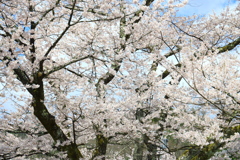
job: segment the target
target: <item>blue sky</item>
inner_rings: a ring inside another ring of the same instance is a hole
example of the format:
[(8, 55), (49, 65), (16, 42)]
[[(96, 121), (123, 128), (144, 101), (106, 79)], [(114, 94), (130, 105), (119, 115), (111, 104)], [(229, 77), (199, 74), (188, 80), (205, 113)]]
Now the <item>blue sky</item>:
[(191, 15), (195, 14), (206, 15), (212, 13), (213, 11), (217, 13), (218, 13), (225, 7), (229, 5), (231, 7), (236, 6), (239, 1), (240, 0), (189, 0), (189, 4), (188, 4), (184, 7), (179, 10), (179, 14), (182, 15)]

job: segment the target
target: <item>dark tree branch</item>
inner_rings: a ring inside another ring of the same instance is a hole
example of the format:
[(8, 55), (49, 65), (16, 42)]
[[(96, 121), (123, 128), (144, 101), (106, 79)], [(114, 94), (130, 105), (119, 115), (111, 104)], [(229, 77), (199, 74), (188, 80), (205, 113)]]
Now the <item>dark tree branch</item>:
[[(220, 54), (227, 51), (231, 51), (232, 50), (240, 44), (240, 38), (239, 38), (234, 41), (222, 47), (219, 47), (218, 49), (218, 53), (216, 54)], [(166, 77), (171, 73), (167, 70), (166, 70), (162, 73), (163, 74), (159, 76), (161, 77), (165, 78)], [(174, 66), (181, 66), (181, 64), (179, 63)]]
[(222, 47), (219, 47), (218, 50), (218, 54), (228, 51), (230, 51), (236, 47), (236, 46), (240, 44), (240, 36), (239, 38), (232, 42)]
[(83, 75), (75, 72), (67, 68), (63, 68), (66, 70), (76, 75), (77, 76), (82, 78), (83, 76)]
[(43, 75), (46, 77), (51, 74), (64, 68), (67, 67), (67, 66), (80, 61), (88, 58), (91, 58), (91, 56), (87, 55), (89, 56), (82, 57), (75, 60), (73, 60), (65, 64), (57, 66), (58, 67), (54, 67), (51, 71), (49, 71), (45, 74)]

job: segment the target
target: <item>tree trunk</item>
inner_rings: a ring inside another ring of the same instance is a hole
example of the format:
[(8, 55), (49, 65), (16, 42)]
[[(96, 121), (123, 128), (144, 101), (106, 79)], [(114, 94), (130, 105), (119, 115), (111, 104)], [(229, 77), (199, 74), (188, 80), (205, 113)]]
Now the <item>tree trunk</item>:
[(143, 137), (143, 141), (147, 148), (148, 153), (147, 154), (147, 160), (156, 160), (157, 158), (157, 146), (153, 144), (150, 142), (149, 141), (149, 137), (148, 136), (144, 134)]
[(135, 146), (135, 151), (133, 156), (133, 160), (143, 160), (144, 156), (143, 158), (144, 154), (143, 154), (145, 149), (147, 148), (144, 147), (144, 143), (141, 142), (142, 140), (143, 139), (139, 140), (140, 142), (139, 144), (138, 140), (135, 145), (136, 147)]
[[(60, 143), (62, 143), (69, 140), (58, 125), (56, 124), (55, 117), (49, 113), (45, 105), (40, 101), (35, 99), (33, 103), (32, 104), (34, 108), (34, 115), (38, 118), (41, 123), (45, 128), (49, 134), (50, 134), (54, 141), (60, 141)], [(72, 160), (77, 160), (81, 158), (82, 158), (82, 156), (76, 144), (72, 142), (70, 142), (70, 144), (65, 145), (60, 148), (61, 151), (67, 151), (68, 158)]]
[(105, 160), (106, 151), (107, 151), (108, 138), (104, 137), (104, 135), (102, 135), (101, 133), (97, 135), (96, 138), (96, 148), (93, 153), (92, 160), (98, 156), (102, 157), (101, 158), (101, 160)]
[(27, 88), (28, 91), (33, 97), (32, 105), (34, 109), (34, 114), (38, 119), (47, 131), (51, 136), (55, 142), (59, 141), (61, 143), (68, 141), (71, 142), (61, 147), (60, 146), (60, 151), (66, 151), (69, 159), (73, 160), (77, 160), (81, 158), (82, 158), (82, 156), (76, 144), (70, 141), (57, 124), (54, 116), (50, 114), (47, 108), (44, 103), (44, 93), (43, 76), (44, 78), (43, 72), (37, 72), (33, 74), (35, 79), (31, 83), (29, 78), (25, 72), (18, 68), (19, 69), (14, 69), (14, 73), (17, 75), (17, 79), (22, 82), (23, 85), (29, 84), (31, 85), (32, 84), (39, 85), (39, 87), (35, 89), (31, 88)]

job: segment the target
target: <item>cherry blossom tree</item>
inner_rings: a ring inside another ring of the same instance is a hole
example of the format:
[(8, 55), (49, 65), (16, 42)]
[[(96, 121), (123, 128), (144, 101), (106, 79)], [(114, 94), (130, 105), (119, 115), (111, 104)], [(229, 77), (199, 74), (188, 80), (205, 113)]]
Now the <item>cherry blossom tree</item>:
[[(240, 92), (238, 87), (240, 83), (239, 58), (240, 30), (240, 5), (233, 9), (227, 8), (220, 14), (215, 14), (205, 17), (192, 16), (186, 17), (178, 17), (177, 10), (187, 4), (187, 1), (174, 0), (150, 0), (140, 1), (108, 0), (104, 1), (90, 0), (17, 0), (13, 1), (4, 0), (0, 2), (0, 30), (1, 102), (3, 106), (5, 100), (10, 99), (15, 103), (15, 111), (1, 110), (0, 139), (0, 158), (5, 159), (115, 159), (132, 159), (136, 160), (147, 159), (196, 159), (203, 160), (224, 157), (228, 159), (239, 159), (240, 127)], [(120, 149), (113, 150), (117, 145)]]

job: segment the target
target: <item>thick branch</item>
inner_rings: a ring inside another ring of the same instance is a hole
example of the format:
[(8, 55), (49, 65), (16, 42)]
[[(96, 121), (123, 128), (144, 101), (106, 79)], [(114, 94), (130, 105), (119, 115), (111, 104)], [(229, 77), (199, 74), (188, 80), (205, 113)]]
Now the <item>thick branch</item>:
[[(240, 44), (240, 38), (239, 38), (234, 41), (222, 47), (219, 47), (218, 49), (218, 53), (216, 54), (220, 54), (227, 51), (230, 51)], [(161, 74), (163, 75), (159, 75), (163, 78), (167, 77), (167, 76), (171, 73), (167, 70), (166, 70)], [(179, 63), (174, 66), (180, 65), (182, 64)]]
[(155, 1), (153, 0), (146, 0), (146, 6), (150, 6), (152, 3), (153, 2)]
[(218, 54), (228, 51), (232, 50), (233, 49), (238, 45), (240, 44), (240, 36), (239, 38), (225, 46), (221, 47), (218, 48), (219, 52), (218, 50)]
[(69, 24), (63, 31), (53, 44), (51, 45), (47, 51), (44, 56), (47, 57), (48, 55), (51, 51), (51, 50), (55, 48), (55, 47), (65, 34), (68, 30), (70, 28)]
[(76, 0), (75, 0), (71, 9), (71, 11), (70, 18), (69, 18), (67, 27), (64, 29), (60, 35), (56, 40), (49, 48), (45, 54), (44, 56), (47, 57), (50, 52), (51, 52), (51, 50), (55, 48), (55, 47), (65, 34), (68, 30), (73, 24), (71, 24), (72, 19), (75, 5), (76, 4)]
[(27, 130), (4, 130), (0, 129), (0, 131), (1, 131), (13, 134), (25, 134), (33, 136), (31, 135), (37, 135), (39, 137), (50, 133), (46, 132), (39, 132), (35, 133)]
[(75, 72), (67, 68), (63, 68), (70, 72), (76, 75), (77, 76), (82, 78), (83, 76), (83, 75)]
[(50, 74), (60, 70), (68, 66), (69, 65), (70, 65), (77, 62), (91, 57), (92, 56), (87, 55), (89, 56), (82, 57), (78, 59), (74, 60), (71, 61), (65, 64), (57, 66), (58, 67), (54, 67), (51, 71), (47, 72), (44, 76), (46, 76), (50, 75)]
[[(210, 143), (209, 145), (206, 145), (202, 147), (195, 146), (191, 147), (182, 154), (179, 158), (179, 160), (183, 158), (184, 159), (196, 160), (205, 160), (210, 158), (222, 147), (227, 143), (224, 142), (214, 141), (214, 143)], [(239, 125), (232, 127), (223, 129), (223, 133), (227, 136), (225, 137), (228, 138), (236, 133), (239, 133), (240, 131), (240, 125)]]

